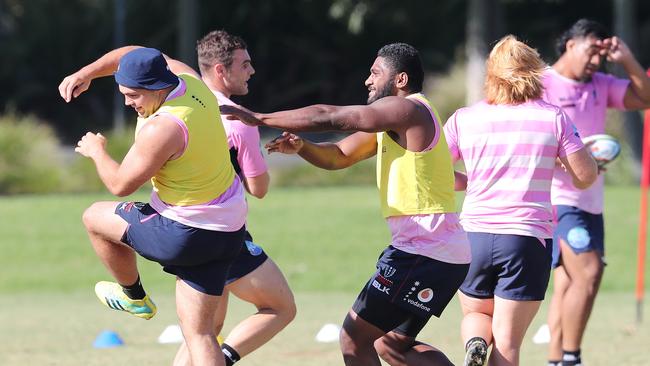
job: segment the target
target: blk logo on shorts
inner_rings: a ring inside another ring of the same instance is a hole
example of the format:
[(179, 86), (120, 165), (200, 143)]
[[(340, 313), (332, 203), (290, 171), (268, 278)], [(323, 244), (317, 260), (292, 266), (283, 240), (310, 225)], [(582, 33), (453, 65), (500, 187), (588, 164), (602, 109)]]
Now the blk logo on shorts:
[(384, 294), (390, 295), (389, 292), (390, 288), (387, 286), (385, 286), (380, 283), (376, 280), (373, 280), (372, 282), (372, 286), (381, 292), (386, 293)]
[(392, 281), (387, 279), (380, 274), (377, 274), (375, 278), (375, 280), (379, 282), (384, 285), (389, 287), (393, 285), (393, 283)]

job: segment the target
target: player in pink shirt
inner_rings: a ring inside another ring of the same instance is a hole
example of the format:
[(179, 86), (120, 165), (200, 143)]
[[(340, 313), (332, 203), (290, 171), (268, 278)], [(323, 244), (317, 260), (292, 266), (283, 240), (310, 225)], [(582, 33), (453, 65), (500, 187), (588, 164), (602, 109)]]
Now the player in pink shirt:
[(494, 344), (489, 361), (490, 365), (518, 365), (522, 340), (544, 297), (550, 275), (552, 236), (551, 182), (556, 159), (561, 159), (576, 186), (586, 188), (597, 178), (597, 165), (583, 145), (576, 130), (561, 109), (542, 100), (542, 73), (546, 66), (536, 51), (512, 36), (507, 36), (498, 42), (489, 55), (485, 85), (486, 100), (469, 107), (459, 109), (447, 120), (444, 130), (453, 160), (463, 160), (467, 171), (466, 195), (461, 215), (461, 222), (470, 239), (472, 259), (467, 277), (461, 286), (459, 295), (464, 316), (461, 331), (466, 350), (465, 365), (486, 365), (488, 345)]
[[(254, 243), (250, 233), (246, 230), (246, 241), (239, 255), (232, 263), (223, 293), (223, 300), (219, 305), (216, 318), (216, 334), (220, 333), (226, 313), (229, 292), (256, 306), (258, 312), (245, 319), (233, 328), (221, 346), (227, 366), (232, 365), (242, 357), (252, 352), (267, 342), (287, 325), (295, 317), (296, 309), (293, 295), (281, 271), (259, 246)], [(224, 31), (213, 31), (202, 38), (197, 45), (198, 57), (202, 78), (215, 95), (220, 105), (236, 105), (229, 98), (233, 95), (246, 95), (248, 91), (248, 80), (254, 72), (246, 44), (240, 37), (234, 36)], [(261, 152), (259, 131), (257, 127), (248, 126), (237, 120), (222, 119), (229, 144), (231, 160), (236, 171), (250, 194), (260, 199), (266, 195), (270, 180), (266, 164)], [(175, 366), (190, 365), (187, 347), (184, 343), (180, 348), (174, 361)]]
[[(581, 365), (580, 345), (602, 276), (604, 265), (604, 243), (603, 204), (604, 178), (601, 173), (595, 184), (586, 190), (577, 189), (565, 171), (558, 166), (555, 171), (551, 193), (551, 199), (556, 212), (557, 224), (554, 235), (554, 289), (548, 316), (548, 320), (551, 331), (551, 341), (549, 349), (549, 365)], [(622, 40), (617, 37), (610, 38), (603, 26), (593, 21), (582, 19), (575, 23), (559, 40), (557, 45), (560, 56), (556, 63), (546, 71), (543, 81), (545, 89), (544, 100), (561, 107), (574, 123), (582, 138), (604, 133), (607, 108), (626, 109), (640, 109), (650, 107), (650, 79)], [(629, 81), (598, 72), (604, 57), (609, 61), (620, 64), (629, 76)]]

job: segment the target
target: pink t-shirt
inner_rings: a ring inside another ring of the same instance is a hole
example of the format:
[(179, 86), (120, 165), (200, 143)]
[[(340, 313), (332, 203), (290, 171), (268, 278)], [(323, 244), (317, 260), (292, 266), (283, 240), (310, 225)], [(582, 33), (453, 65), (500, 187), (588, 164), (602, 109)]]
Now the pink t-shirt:
[[(562, 76), (550, 67), (545, 73), (543, 80), (545, 89), (544, 100), (562, 108), (577, 128), (582, 138), (597, 134), (605, 133), (606, 108), (624, 109), (623, 100), (629, 84), (629, 80), (618, 78), (598, 72), (594, 74), (590, 82), (580, 82)], [(598, 214), (603, 213), (604, 176), (601, 174), (592, 186), (584, 190), (579, 190), (573, 186), (571, 176), (560, 167), (556, 167), (552, 185), (551, 196), (553, 205), (565, 205), (574, 206), (591, 213)]]
[(560, 108), (546, 103), (542, 99), (517, 105), (492, 105), (482, 102), (456, 111), (449, 119), (444, 128), (446, 138), (453, 160), (463, 160), (467, 171), (468, 185), (461, 215), (461, 222), (466, 231), (531, 236), (539, 238), (552, 238), (552, 210), (550, 196), (551, 184), (556, 158), (576, 152), (584, 146), (568, 118)]
[[(255, 177), (263, 174), (267, 172), (268, 168), (261, 151), (260, 144), (260, 136), (258, 128), (254, 126), (249, 126), (238, 120), (229, 120), (222, 118), (223, 123), (228, 140), (230, 149), (234, 147), (237, 151), (237, 160), (241, 169), (241, 174), (245, 177)], [(213, 90), (213, 92), (217, 98), (219, 105), (226, 105), (239, 106), (220, 92)]]

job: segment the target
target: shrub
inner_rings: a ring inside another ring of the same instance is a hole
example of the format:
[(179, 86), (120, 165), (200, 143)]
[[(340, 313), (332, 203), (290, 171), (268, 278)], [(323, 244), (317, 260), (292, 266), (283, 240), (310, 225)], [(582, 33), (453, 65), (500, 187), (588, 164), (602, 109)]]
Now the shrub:
[[(105, 191), (106, 189), (97, 173), (94, 162), (90, 159), (75, 153), (75, 156), (70, 164), (69, 185), (71, 190), (81, 192), (90, 192)], [(134, 128), (130, 128), (120, 132), (101, 133), (107, 138), (107, 143), (106, 147), (107, 151), (112, 158), (118, 162), (121, 162), (133, 143), (134, 139)], [(73, 147), (69, 147), (73, 151)]]
[(447, 74), (438, 74), (427, 77), (425, 83), (423, 92), (428, 98), (431, 103), (437, 110), (441, 119), (440, 123), (444, 124), (451, 115), (458, 109), (466, 105), (466, 65), (464, 61), (459, 60), (452, 65)]
[(331, 171), (321, 169), (303, 161), (288, 167), (275, 167), (271, 166), (271, 180), (274, 186), (289, 187), (302, 186), (339, 186), (362, 185), (369, 185), (376, 184), (375, 158), (372, 158), (358, 163), (346, 169)]
[(63, 175), (63, 168), (64, 164), (63, 157), (59, 149), (59, 142), (52, 129), (46, 124), (31, 116), (20, 116), (12, 114), (0, 116), (0, 194), (33, 193), (43, 193), (61, 190), (64, 186)]

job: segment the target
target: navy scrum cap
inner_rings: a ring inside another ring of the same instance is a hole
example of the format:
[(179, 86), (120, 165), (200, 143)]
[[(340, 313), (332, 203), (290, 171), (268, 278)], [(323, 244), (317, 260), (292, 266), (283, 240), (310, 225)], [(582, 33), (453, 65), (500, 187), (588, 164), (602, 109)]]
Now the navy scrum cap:
[(152, 90), (158, 90), (178, 85), (179, 80), (177, 76), (171, 72), (163, 55), (159, 50), (151, 48), (137, 48), (125, 54), (120, 60), (117, 72), (114, 75), (116, 83), (125, 87)]

